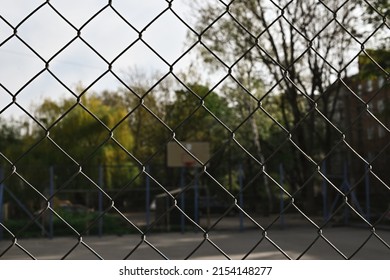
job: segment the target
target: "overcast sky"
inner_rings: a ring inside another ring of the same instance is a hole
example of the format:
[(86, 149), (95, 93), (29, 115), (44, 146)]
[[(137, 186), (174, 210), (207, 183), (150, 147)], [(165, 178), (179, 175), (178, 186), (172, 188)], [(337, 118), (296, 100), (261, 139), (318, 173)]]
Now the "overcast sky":
[[(175, 62), (193, 42), (186, 42), (188, 29), (169, 9), (153, 22), (156, 17), (169, 7), (169, 3), (165, 0), (111, 0), (112, 5), (119, 15), (109, 6), (92, 19), (92, 17), (106, 6), (110, 0), (51, 0), (48, 5), (45, 0), (0, 0), (0, 117), (24, 114), (15, 104), (3, 111), (13, 100), (12, 94), (16, 96), (16, 102), (31, 112), (34, 105), (36, 106), (46, 98), (54, 99), (72, 97), (66, 86), (73, 91), (80, 82), (86, 88), (109, 69), (107, 62), (112, 64), (112, 70), (121, 77), (127, 77), (130, 69), (138, 69), (147, 73), (160, 72), (162, 76), (169, 71), (169, 65)], [(214, 7), (224, 9), (220, 0), (172, 0), (172, 10), (189, 23), (194, 11), (190, 5), (195, 3), (199, 4), (210, 3)], [(121, 83), (109, 72), (94, 84), (90, 91), (100, 92), (106, 89), (115, 91)], [(175, 73), (185, 70), (194, 59), (200, 44), (172, 67)], [(215, 81), (219, 81), (227, 72), (211, 73), (198, 73)], [(49, 69), (66, 87), (62, 85), (45, 69), (45, 61), (49, 61)], [(142, 42), (138, 38), (141, 31), (143, 40), (160, 55), (162, 59)], [(88, 45), (92, 46), (99, 54), (95, 53)], [(361, 49), (358, 43), (358, 47), (353, 56)], [(77, 37), (78, 29), (82, 40)], [(130, 45), (130, 49), (123, 53)], [(57, 14), (56, 9), (62, 16)]]
[[(18, 36), (45, 60), (51, 59), (56, 53), (77, 36), (77, 31), (71, 26), (46, 4), (23, 22), (27, 15), (46, 1), (40, 0), (1, 0), (0, 21), (0, 85), (0, 111), (6, 106), (12, 102), (12, 96), (8, 94), (6, 90), (14, 94), (18, 92), (16, 101), (30, 111), (32, 103), (38, 104), (45, 98), (55, 99), (62, 96), (71, 97), (70, 93), (46, 71), (42, 73), (32, 82), (23, 88), (30, 79), (45, 68), (45, 63), (19, 39), (13, 35), (15, 27)], [(52, 59), (49, 64), (49, 69), (66, 85), (73, 90), (80, 81), (86, 87), (108, 69), (107, 63), (78, 38)], [(107, 8), (100, 14), (81, 29), (81, 37), (91, 45), (110, 63), (124, 50), (131, 44), (138, 39), (138, 33), (122, 20), (111, 8)], [(172, 12), (167, 11), (144, 31), (142, 38), (169, 63), (173, 63), (185, 50), (186, 26), (178, 20)], [(136, 29), (141, 31), (159, 14), (169, 6), (165, 0), (112, 0), (113, 7)], [(123, 75), (127, 69), (136, 67), (144, 71), (152, 72), (157, 71), (165, 73), (169, 70), (168, 66), (142, 42), (138, 41), (125, 53), (113, 62), (112, 69), (119, 75)], [(79, 29), (97, 12), (107, 5), (108, 0), (51, 0), (50, 4), (56, 8), (75, 28)], [(105, 76), (93, 86), (93, 90), (98, 91), (118, 88), (121, 84), (110, 74)], [(175, 0), (172, 6), (174, 10), (185, 19), (189, 14), (189, 1)], [(1, 116), (18, 115), (22, 112), (14, 105), (1, 114)], [(175, 66), (174, 70), (179, 70), (189, 64), (191, 55)]]

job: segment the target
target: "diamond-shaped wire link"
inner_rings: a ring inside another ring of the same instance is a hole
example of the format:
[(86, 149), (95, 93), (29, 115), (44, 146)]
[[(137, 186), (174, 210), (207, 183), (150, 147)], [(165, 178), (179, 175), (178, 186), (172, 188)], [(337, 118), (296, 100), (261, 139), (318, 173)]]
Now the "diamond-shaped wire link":
[[(0, 13), (0, 57), (2, 61), (0, 83), (0, 138), (6, 145), (0, 143), (0, 258), (46, 258), (42, 248), (28, 242), (28, 237), (56, 237), (64, 234), (68, 236), (57, 256), (61, 259), (105, 259), (111, 256), (93, 236), (105, 237), (106, 230), (113, 246), (121, 247), (114, 258), (175, 258), (192, 259), (208, 257), (227, 259), (277, 258), (281, 259), (332, 258), (388, 258), (390, 254), (390, 237), (388, 233), (390, 214), (390, 178), (385, 169), (389, 160), (390, 118), (389, 63), (388, 36), (390, 32), (387, 7), (379, 7), (376, 1), (324, 1), (222, 0), (208, 1), (183, 12), (181, 0), (167, 0), (157, 4), (144, 15), (116, 1), (103, 1), (87, 10), (77, 3), (74, 11), (58, 1), (45, 1), (35, 7), (27, 6), (19, 14), (6, 9)], [(122, 65), (143, 65), (143, 60), (163, 70), (153, 76), (131, 74), (130, 81), (123, 73)], [(51, 93), (41, 94), (42, 105), (26, 105), (24, 99), (40, 100), (35, 92), (44, 86), (46, 80), (65, 92), (63, 99), (57, 102)], [(184, 151), (182, 169), (166, 166), (168, 142), (175, 142)], [(203, 161), (188, 142), (208, 142), (211, 147), (210, 159)], [(374, 256), (365, 253), (375, 241), (382, 255)], [(132, 240), (123, 247), (113, 234), (125, 235)], [(180, 40), (179, 29), (187, 32), (185, 46), (176, 45)], [(381, 40), (385, 42), (382, 49), (373, 50), (372, 45)], [(350, 233), (351, 237), (346, 244), (340, 242), (342, 236)], [(67, 60), (78, 52), (77, 63)], [(8, 115), (17, 110), (21, 120)], [(336, 224), (345, 227), (347, 233), (339, 232)], [(12, 208), (11, 214), (5, 216), (7, 206)], [(99, 93), (108, 83), (111, 88)], [(184, 157), (193, 159), (184, 163)]]

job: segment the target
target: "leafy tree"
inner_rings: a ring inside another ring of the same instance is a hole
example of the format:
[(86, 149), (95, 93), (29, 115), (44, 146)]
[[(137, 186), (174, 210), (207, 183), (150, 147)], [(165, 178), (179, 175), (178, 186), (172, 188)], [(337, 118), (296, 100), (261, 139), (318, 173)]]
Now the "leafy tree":
[[(229, 125), (226, 121), (232, 119), (233, 110), (228, 105), (228, 101), (209, 88), (207, 85), (196, 84), (189, 84), (186, 89), (175, 90), (175, 98), (167, 104), (166, 122), (174, 131), (177, 139), (184, 142), (192, 142), (201, 141), (210, 143), (211, 153), (224, 152), (227, 147), (226, 139), (229, 133), (222, 123)], [(210, 167), (213, 171), (215, 176), (218, 177), (222, 175), (222, 170), (226, 171), (226, 164), (223, 168), (224, 163), (219, 161), (217, 155), (212, 159), (212, 163)], [(216, 171), (221, 171), (218, 175)]]
[(372, 0), (368, 1), (364, 0), (360, 0), (359, 2), (367, 7), (366, 11), (368, 12), (368, 20), (369, 22), (380, 21), (384, 21), (384, 19), (388, 18), (390, 14), (390, 5), (388, 1), (386, 0)]
[(366, 51), (369, 56), (363, 55), (359, 56), (359, 74), (357, 78), (361, 80), (366, 80), (373, 79), (379, 76), (386, 77), (390, 71), (390, 51), (385, 49), (381, 49), (375, 50), (370, 49)]
[[(205, 62), (217, 69), (230, 72), (239, 88), (244, 86), (257, 102), (262, 102), (275, 94), (280, 95), (281, 122), (285, 129), (284, 139), (288, 140), (291, 135), (289, 154), (293, 155), (294, 164), (288, 167), (289, 181), (295, 191), (304, 186), (303, 192), (307, 209), (314, 209), (314, 182), (308, 181), (317, 168), (314, 162), (318, 162), (332, 148), (334, 135), (332, 128), (327, 122), (332, 121), (339, 92), (339, 87), (333, 87), (333, 94), (329, 93), (328, 88), (339, 78), (347, 76), (348, 65), (353, 58), (348, 51), (358, 33), (355, 27), (357, 4), (350, 1), (334, 1), (327, 3), (312, 0), (308, 1), (285, 1), (278, 3), (260, 0), (241, 1), (237, 0), (218, 8), (205, 5), (199, 7), (195, 30), (199, 30), (196, 36), (200, 38), (202, 43), (201, 54)], [(264, 161), (263, 143), (269, 140), (258, 132), (259, 121), (253, 118), (251, 135), (260, 161)], [(259, 106), (253, 105), (247, 109), (252, 112), (259, 110)], [(263, 83), (265, 89), (260, 89)]]
[[(105, 166), (104, 185), (109, 188), (120, 187), (123, 182), (119, 169), (108, 168), (114, 166), (127, 166), (126, 174), (131, 174), (134, 163), (129, 155), (134, 145), (134, 139), (128, 123), (125, 119), (127, 113), (126, 108), (105, 104), (102, 96), (86, 93), (77, 104), (74, 99), (65, 99), (58, 101), (46, 100), (36, 109), (36, 113), (45, 125), (50, 138), (45, 139), (44, 143), (34, 150), (32, 154), (39, 154), (45, 165), (53, 165), (62, 166), (69, 172), (62, 172), (62, 183), (81, 166), (84, 173), (97, 182), (98, 166)], [(39, 141), (46, 132), (39, 128), (34, 131), (34, 141)], [(83, 186), (75, 180), (74, 185)], [(45, 152), (50, 147), (51, 152)]]
[(227, 134), (223, 132), (224, 128), (217, 120), (218, 116), (223, 119), (227, 118), (226, 114), (229, 114), (229, 109), (227, 101), (211, 91), (207, 86), (196, 84), (190, 84), (187, 89), (175, 91), (175, 99), (167, 104), (167, 112), (166, 116), (167, 124), (177, 133), (177, 138), (183, 141), (205, 141), (212, 142), (217, 145), (218, 144), (212, 139), (221, 134)]
[(360, 0), (356, 1), (362, 6), (363, 13), (364, 25), (367, 25), (372, 33), (376, 38), (373, 43), (370, 47), (376, 49), (380, 49), (385, 50), (390, 48), (390, 43), (388, 34), (390, 29), (388, 24), (390, 13), (390, 6), (389, 1), (385, 0)]
[[(174, 170), (166, 166), (166, 144), (172, 140), (173, 134), (180, 141), (205, 141), (210, 143), (212, 152), (217, 151), (225, 140), (228, 133), (217, 119), (231, 120), (232, 109), (228, 105), (227, 99), (210, 90), (208, 86), (193, 82), (186, 82), (193, 79), (184, 73), (179, 74), (181, 81), (174, 77), (170, 76), (161, 79), (161, 75), (157, 73), (149, 75), (137, 69), (129, 69), (127, 77), (127, 86), (118, 93), (118, 100), (127, 107), (129, 114), (127, 120), (130, 124), (135, 141), (133, 154), (143, 165), (151, 165), (155, 178), (165, 186), (177, 186), (180, 180), (178, 170)], [(216, 160), (210, 167), (224, 165)], [(219, 175), (223, 173), (222, 168), (218, 168)]]
[[(26, 140), (30, 141), (29, 130), (29, 122), (22, 119), (18, 119), (12, 118), (0, 118), (0, 168), (4, 177), (0, 178), (0, 180), (7, 179), (3, 182), (9, 192), (10, 189), (21, 200), (34, 198), (32, 189), (27, 187), (19, 177), (15, 175), (15, 171), (24, 175), (18, 164), (27, 146), (25, 142)], [(8, 196), (8, 192), (5, 192), (5, 201), (13, 201), (12, 197)]]
[(0, 117), (0, 152), (6, 156), (11, 148), (15, 143), (20, 141), (21, 135), (22, 125), (18, 125), (18, 127), (10, 125), (9, 123), (15, 123), (15, 121), (13, 120), (8, 121)]
[[(174, 186), (179, 184), (179, 173), (166, 166), (166, 146), (174, 134), (179, 141), (205, 141), (210, 143), (212, 152), (218, 150), (228, 133), (218, 120), (218, 118), (229, 119), (230, 109), (225, 98), (221, 97), (204, 85), (190, 83), (185, 87), (178, 87), (168, 80), (159, 83), (158, 87), (151, 85), (148, 80), (137, 79), (137, 82), (129, 83), (129, 87), (122, 96), (131, 113), (128, 119), (135, 139), (134, 156), (144, 164), (151, 164), (154, 169), (153, 173), (165, 186)], [(216, 161), (211, 166), (222, 166)], [(220, 175), (223, 169), (217, 169)], [(162, 166), (157, 171), (156, 166)]]
[(164, 125), (163, 121), (165, 114), (165, 105), (167, 101), (166, 95), (173, 89), (165, 80), (160, 80), (161, 73), (153, 73), (149, 74), (137, 68), (130, 68), (126, 73), (125, 78), (127, 85), (118, 91), (115, 99), (123, 104), (128, 113), (127, 121), (134, 137), (134, 146), (131, 153), (136, 157), (141, 165), (157, 164), (162, 166), (165, 165), (165, 156), (164, 154), (165, 144), (172, 135), (169, 129)]

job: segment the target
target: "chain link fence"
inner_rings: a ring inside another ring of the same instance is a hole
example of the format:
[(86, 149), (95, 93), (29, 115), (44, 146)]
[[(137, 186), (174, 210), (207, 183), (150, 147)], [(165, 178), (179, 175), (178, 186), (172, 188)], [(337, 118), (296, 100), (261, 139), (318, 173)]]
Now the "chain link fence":
[[(190, 2), (176, 0), (126, 4), (115, 0), (87, 4), (53, 1), (33, 1), (16, 12), (26, 1), (5, 7), (0, 13), (0, 53), (2, 62), (0, 84), (0, 258), (91, 258), (102, 259), (111, 252), (111, 258), (129, 259), (160, 258), (319, 259), (390, 258), (390, 179), (388, 170), (390, 137), (389, 37), (388, 4), (384, 1), (224, 1)], [(158, 64), (159, 70), (151, 75), (139, 68), (124, 69), (145, 62), (151, 70)], [(179, 30), (184, 31), (185, 42), (178, 43)]]

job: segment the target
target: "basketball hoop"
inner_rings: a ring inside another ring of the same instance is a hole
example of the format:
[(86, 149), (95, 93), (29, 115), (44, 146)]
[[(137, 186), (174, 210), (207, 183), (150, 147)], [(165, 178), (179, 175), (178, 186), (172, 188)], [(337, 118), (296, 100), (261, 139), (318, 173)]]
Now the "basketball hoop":
[(186, 152), (183, 152), (181, 156), (181, 160), (182, 164), (183, 167), (190, 168), (194, 167), (197, 163), (197, 161), (190, 155)]
[(194, 166), (198, 163), (194, 160), (192, 161), (184, 161), (183, 163), (184, 167), (189, 168), (195, 167)]

